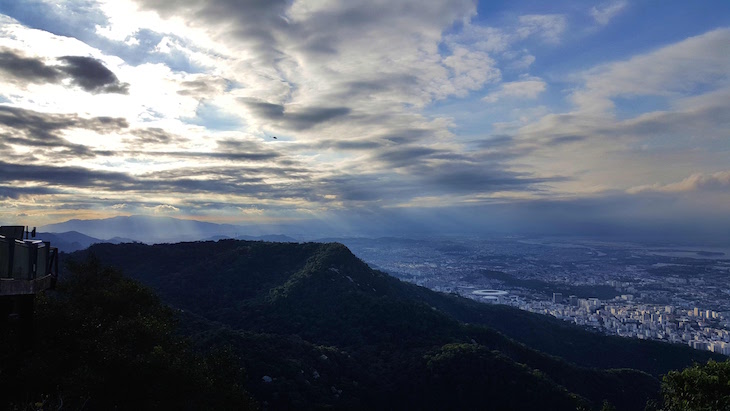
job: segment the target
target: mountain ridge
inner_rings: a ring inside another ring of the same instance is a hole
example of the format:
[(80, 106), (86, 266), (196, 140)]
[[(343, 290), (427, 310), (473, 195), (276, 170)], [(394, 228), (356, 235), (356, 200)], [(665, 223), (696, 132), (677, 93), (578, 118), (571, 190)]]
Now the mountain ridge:
[[(339, 395), (367, 408), (384, 405), (364, 402), (362, 386), (398, 404), (397, 390), (417, 390), (417, 386), (434, 387), (448, 383), (436, 377), (469, 358), (468, 363), (497, 365), (518, 380), (531, 381), (547, 390), (539, 394), (565, 405), (568, 397), (575, 404), (598, 404), (606, 397), (621, 409), (642, 409), (647, 398), (658, 391), (658, 374), (710, 358), (706, 353), (660, 343), (639, 344), (638, 357), (619, 358), (637, 348), (637, 342), (602, 336), (530, 313), (504, 307), (495, 307), (424, 289), (371, 269), (340, 243), (275, 243), (222, 240), (215, 242), (197, 242), (152, 245), (138, 244), (98, 244), (69, 256), (72, 261), (93, 256), (155, 289), (166, 302), (197, 316), (199, 326), (193, 337), (206, 344), (228, 343), (240, 349), (241, 355), (261, 347), (260, 339), (297, 338), (317, 346), (333, 347), (358, 365), (353, 372), (339, 367), (332, 377), (337, 390), (344, 390), (353, 396)], [(252, 392), (283, 409), (302, 405), (294, 397), (284, 400), (281, 392), (305, 392), (307, 396), (334, 407), (345, 404), (325, 395), (310, 386), (313, 377), (304, 378), (293, 368), (271, 359), (258, 359), (245, 366), (257, 370), (271, 368), (280, 370), (277, 382), (260, 382), (261, 375), (250, 378)], [(302, 359), (300, 350), (312, 351), (305, 346), (288, 344), (283, 349), (300, 353), (279, 352), (277, 356), (315, 371), (318, 366)], [(550, 384), (543, 386), (532, 380), (531, 370), (540, 370)], [(634, 364), (645, 371), (607, 370)], [(473, 405), (475, 392), (468, 391), (463, 403)], [(584, 381), (603, 381), (600, 389)], [(515, 364), (527, 364), (528, 370), (519, 371)], [(504, 409), (523, 409), (515, 406), (506, 401)], [(435, 398), (425, 396), (422, 408)], [(590, 360), (597, 351), (605, 358)], [(565, 349), (565, 340), (575, 340)], [(468, 348), (472, 343), (484, 348)], [(469, 372), (478, 374), (479, 366)], [(528, 332), (517, 332), (523, 326)]]
[[(58, 234), (68, 232), (77, 232), (96, 239), (114, 238), (146, 243), (156, 243), (190, 241), (202, 241), (234, 238), (249, 240), (286, 242), (297, 242), (295, 238), (280, 234), (252, 234), (251, 231), (259, 232), (260, 230), (245, 226), (229, 224), (221, 224), (189, 219), (182, 219), (166, 216), (132, 215), (130, 216), (119, 216), (102, 219), (90, 219), (86, 220), (74, 219), (63, 222), (41, 226), (40, 230), (53, 234)], [(97, 242), (112, 242), (109, 240), (101, 240)]]

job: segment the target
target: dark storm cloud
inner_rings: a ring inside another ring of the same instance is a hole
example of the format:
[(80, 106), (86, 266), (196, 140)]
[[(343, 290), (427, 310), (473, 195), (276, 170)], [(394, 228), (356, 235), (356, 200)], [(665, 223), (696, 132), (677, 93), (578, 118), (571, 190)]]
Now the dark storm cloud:
[(351, 109), (347, 107), (320, 107), (288, 108), (279, 104), (275, 104), (254, 99), (239, 99), (244, 105), (256, 115), (271, 121), (276, 122), (282, 126), (292, 130), (304, 130), (309, 129), (318, 125), (350, 114)]
[(26, 57), (14, 50), (4, 48), (0, 50), (0, 70), (7, 76), (9, 76), (23, 83), (59, 83), (64, 76), (57, 68), (46, 65), (44, 61), (34, 58)]
[(111, 93), (128, 94), (129, 84), (120, 82), (114, 73), (104, 66), (102, 62), (91, 57), (75, 56), (68, 56), (57, 58), (63, 65), (49, 65), (42, 59), (24, 56), (20, 51), (4, 48), (0, 52), (0, 71), (17, 82), (23, 84), (59, 84), (65, 79), (70, 78), (72, 83), (91, 93)]
[(37, 112), (10, 106), (0, 105), (0, 132), (5, 143), (29, 147), (48, 149), (59, 148), (63, 151), (52, 153), (56, 156), (83, 157), (92, 157), (96, 155), (93, 151), (82, 145), (69, 142), (61, 135), (64, 130), (75, 129), (84, 129), (103, 134), (128, 128), (128, 124), (125, 119), (106, 117), (82, 118), (75, 115), (65, 114), (52, 114)]
[(67, 74), (72, 78), (72, 82), (88, 92), (95, 93), (111, 93), (128, 94), (129, 83), (121, 83), (114, 73), (104, 66), (100, 61), (90, 57), (74, 56), (65, 56), (58, 59), (66, 64), (58, 68)]

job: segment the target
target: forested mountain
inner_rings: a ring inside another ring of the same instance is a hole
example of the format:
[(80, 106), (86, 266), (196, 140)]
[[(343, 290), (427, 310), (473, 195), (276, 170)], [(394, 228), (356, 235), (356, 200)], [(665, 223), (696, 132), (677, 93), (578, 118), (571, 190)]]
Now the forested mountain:
[(84, 261), (91, 256), (154, 288), (164, 301), (180, 312), (181, 325), (201, 348), (231, 347), (246, 370), (246, 387), (265, 408), (434, 409), (478, 408), (507, 409), (598, 409), (605, 399), (619, 409), (639, 410), (659, 393), (659, 374), (709, 359), (710, 354), (679, 346), (601, 336), (546, 317), (498, 306), (485, 305), (408, 284), (370, 268), (339, 243), (288, 244), (225, 240), (210, 242), (149, 245), (139, 244), (98, 244), (85, 251), (66, 256), (69, 261)]
[(258, 405), (243, 388), (243, 371), (231, 350), (215, 349), (200, 354), (178, 331), (174, 311), (162, 303), (152, 291), (112, 269), (105, 268), (96, 260), (68, 266), (57, 290), (36, 297), (35, 307), (34, 338), (30, 341), (20, 335), (18, 327), (0, 323), (0, 410), (142, 410), (165, 409), (188, 410), (256, 409)]

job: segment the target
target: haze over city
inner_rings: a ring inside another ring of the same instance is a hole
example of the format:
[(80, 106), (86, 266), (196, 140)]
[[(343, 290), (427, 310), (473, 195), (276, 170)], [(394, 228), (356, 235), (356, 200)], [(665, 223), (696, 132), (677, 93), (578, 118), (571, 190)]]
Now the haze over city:
[(0, 1), (0, 223), (46, 225), (67, 220), (149, 215), (242, 225), (260, 224), (272, 228), (313, 227), (330, 235), (376, 235), (423, 233), (525, 233), (606, 236), (727, 243), (730, 219), (730, 4), (725, 1), (478, 2), (474, 1), (185, 1), (159, 0)]

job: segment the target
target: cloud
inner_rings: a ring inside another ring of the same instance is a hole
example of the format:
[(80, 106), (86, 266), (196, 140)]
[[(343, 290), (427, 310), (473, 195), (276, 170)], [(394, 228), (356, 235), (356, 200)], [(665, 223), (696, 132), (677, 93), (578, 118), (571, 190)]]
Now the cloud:
[[(6, 183), (14, 184), (6, 188), (5, 195), (14, 198), (22, 194), (35, 193), (40, 194), (63, 193), (72, 193), (76, 198), (96, 195), (103, 191), (108, 197), (117, 193), (124, 198), (129, 198), (129, 193), (134, 193), (137, 198), (163, 197), (178, 196), (182, 202), (194, 199), (196, 195), (237, 196), (253, 196), (260, 199), (299, 198), (313, 198), (310, 192), (312, 187), (265, 183), (257, 170), (252, 168), (248, 176), (246, 170), (240, 167), (222, 168), (200, 168), (192, 170), (179, 170), (175, 172), (154, 172), (134, 176), (126, 173), (98, 170), (69, 166), (60, 167), (37, 164), (17, 164), (0, 162), (0, 170)], [(111, 205), (117, 204), (119, 200), (111, 199)], [(191, 174), (197, 178), (190, 178)]]
[[(600, 55), (603, 63), (573, 75), (560, 74), (586, 42), (581, 36), (595, 32), (595, 25), (612, 23), (625, 3), (610, 1), (580, 8), (556, 6), (559, 14), (537, 14), (539, 9), (494, 6), (495, 13), (476, 17), (477, 3), (472, 0), (419, 1), (415, 0), (374, 1), (140, 0), (133, 2), (72, 2), (57, 9), (77, 12), (70, 21), (85, 20), (79, 27), (47, 21), (59, 15), (51, 4), (32, 14), (13, 6), (13, 15), (43, 14), (0, 25), (0, 41), (11, 48), (0, 50), (0, 78), (6, 86), (0, 113), (2, 190), (18, 204), (32, 208), (31, 201), (66, 208), (98, 208), (102, 213), (149, 211), (206, 214), (207, 208), (226, 209), (232, 219), (253, 205), (265, 215), (291, 219), (349, 209), (368, 217), (390, 215), (386, 209), (403, 208), (402, 218), (415, 207), (440, 207), (428, 216), (437, 221), (441, 212), (468, 224), (466, 210), (493, 210), (457, 206), (523, 199), (561, 199), (617, 193), (632, 198), (637, 210), (649, 198), (670, 198), (671, 183), (628, 195), (632, 187), (677, 180), (697, 172), (706, 178), (725, 168), (729, 109), (726, 28), (612, 61), (623, 49)], [(600, 217), (602, 200), (619, 210), (625, 201), (600, 199), (591, 202), (519, 204), (510, 222), (530, 221), (529, 212), (560, 222), (576, 217), (562, 215), (561, 206), (577, 215), (583, 205)], [(596, 53), (582, 53), (578, 67), (592, 67)], [(569, 50), (560, 47), (566, 35), (578, 33)], [(630, 44), (632, 50), (647, 50), (644, 44)], [(703, 198), (708, 189), (690, 191)]]
[(597, 23), (601, 25), (606, 25), (615, 17), (625, 9), (628, 4), (627, 0), (620, 0), (607, 3), (600, 6), (595, 6), (591, 8), (590, 13)]
[(65, 56), (58, 59), (66, 64), (58, 69), (72, 77), (72, 83), (79, 86), (88, 92), (95, 93), (108, 93), (129, 94), (129, 84), (120, 82), (114, 73), (109, 70), (98, 60), (90, 57), (74, 56)]
[(57, 167), (45, 165), (21, 164), (14, 164), (0, 161), (0, 168), (5, 182), (12, 182), (25, 184), (30, 183), (36, 184), (41, 183), (56, 187), (62, 186), (87, 188), (92, 187), (102, 188), (103, 187), (121, 190), (132, 185), (134, 179), (124, 173), (101, 171), (94, 171), (81, 167)]
[(536, 99), (541, 93), (545, 91), (547, 85), (544, 81), (538, 78), (531, 78), (529, 79), (504, 83), (501, 84), (498, 90), (487, 95), (487, 96), (482, 99), (487, 102), (493, 103), (505, 98)]
[(454, 78), (453, 82), (455, 90), (453, 94), (460, 96), (466, 95), (467, 92), (481, 89), (485, 84), (497, 81), (501, 79), (501, 71), (495, 67), (495, 61), (490, 58), (488, 54), (481, 52), (476, 52), (463, 47), (455, 47), (450, 55), (443, 60), (443, 64), (451, 70), (454, 74)]
[(537, 175), (565, 175), (573, 177), (572, 181), (552, 184), (556, 193), (586, 194), (604, 190), (635, 190), (643, 186), (651, 187), (655, 182), (699, 172), (710, 173), (726, 168), (727, 130), (730, 125), (730, 61), (724, 56), (730, 54), (730, 29), (718, 29), (621, 60), (607, 63), (565, 78), (576, 83), (568, 99), (575, 104), (572, 110), (560, 113), (551, 113), (520, 127), (513, 135), (516, 146), (531, 150), (528, 157), (520, 157), (508, 163), (518, 171), (532, 172)]
[(56, 68), (48, 65), (42, 60), (38, 58), (26, 57), (18, 51), (6, 48), (0, 50), (0, 71), (20, 82), (25, 84), (38, 83), (59, 83), (63, 77), (61, 72)]
[(523, 15), (519, 17), (520, 26), (516, 31), (523, 39), (531, 36), (535, 36), (546, 42), (555, 44), (560, 42), (560, 38), (567, 26), (567, 21), (565, 15), (555, 14), (547, 14), (543, 15)]
[(129, 132), (134, 136), (123, 140), (129, 145), (135, 147), (150, 145), (165, 145), (174, 144), (178, 146), (190, 141), (190, 139), (185, 137), (175, 135), (160, 128), (153, 128), (137, 129)]
[(5, 130), (4, 142), (31, 149), (31, 153), (45, 157), (70, 157), (74, 158), (83, 157), (92, 157), (96, 155), (93, 150), (81, 144), (72, 143), (62, 136), (64, 131), (74, 129), (82, 129), (101, 134), (122, 130), (128, 127), (126, 119), (105, 117), (82, 118), (72, 114), (48, 114), (4, 105), (0, 105), (0, 130)]
[(120, 82), (114, 73), (105, 67), (101, 61), (90, 57), (74, 56), (64, 56), (57, 59), (62, 65), (48, 65), (46, 61), (39, 58), (24, 56), (21, 52), (6, 48), (0, 50), (0, 70), (22, 85), (33, 84), (59, 84), (66, 79), (70, 79), (71, 83), (80, 87), (89, 93), (109, 93), (128, 94), (129, 84)]
[(198, 76), (193, 80), (184, 81), (180, 83), (181, 90), (178, 91), (178, 94), (184, 96), (191, 96), (197, 98), (206, 98), (213, 97), (222, 93), (230, 84), (226, 79), (220, 77), (210, 76)]
[(726, 57), (730, 52), (730, 29), (717, 29), (661, 48), (657, 50), (622, 61), (601, 65), (583, 74), (585, 85), (582, 89), (575, 92), (571, 97), (579, 109), (589, 111), (608, 111), (614, 108), (613, 99), (620, 97), (629, 98), (640, 96), (660, 96), (671, 97), (701, 93), (709, 87), (713, 88), (726, 83), (730, 72), (730, 64)]
[(726, 191), (730, 193), (730, 171), (723, 171), (710, 174), (696, 173), (678, 182), (663, 184), (646, 185), (629, 188), (626, 192), (633, 194), (648, 192), (679, 193), (701, 191)]
[(347, 107), (307, 107), (287, 106), (275, 104), (253, 99), (241, 99), (240, 101), (255, 115), (269, 121), (274, 122), (278, 125), (287, 129), (296, 130), (305, 130), (316, 126), (322, 123), (326, 123), (338, 118), (346, 116), (352, 111)]
[[(34, 186), (10, 185), (0, 184), (0, 198), (16, 200), (25, 197), (31, 196), (48, 195), (58, 193), (58, 190), (47, 187), (39, 186)], [(6, 180), (7, 182), (11, 182), (10, 180)], [(3, 166), (0, 163), (0, 168)]]
[(155, 214), (171, 214), (179, 212), (180, 210), (179, 208), (168, 204), (162, 204), (152, 207), (145, 207), (150, 210)]

